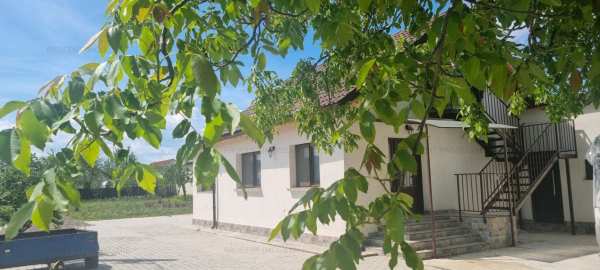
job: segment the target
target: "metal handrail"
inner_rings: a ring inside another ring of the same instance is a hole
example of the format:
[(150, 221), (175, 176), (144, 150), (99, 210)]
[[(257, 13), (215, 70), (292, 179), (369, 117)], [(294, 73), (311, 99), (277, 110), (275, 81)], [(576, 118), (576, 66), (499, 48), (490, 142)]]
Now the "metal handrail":
[(541, 142), (543, 137), (545, 136), (552, 124), (545, 124), (547, 125), (542, 132), (538, 135), (534, 141), (518, 162), (514, 165), (508, 174), (504, 178), (501, 182), (488, 197), (485, 201), (484, 205), (482, 208), (481, 215), (485, 214), (494, 202), (496, 198), (499, 194), (502, 189), (507, 185), (514, 174), (521, 166), (535, 147)]

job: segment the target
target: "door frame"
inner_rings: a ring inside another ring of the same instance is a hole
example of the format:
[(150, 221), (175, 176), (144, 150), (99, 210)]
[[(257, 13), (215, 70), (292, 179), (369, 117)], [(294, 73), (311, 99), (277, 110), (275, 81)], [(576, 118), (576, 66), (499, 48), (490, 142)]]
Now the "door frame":
[[(416, 194), (413, 197), (413, 206), (412, 210), (416, 213), (423, 214), (425, 210), (424, 203), (423, 175), (422, 168), (422, 162), (421, 155), (414, 155), (417, 163), (417, 174), (415, 178), (416, 190), (415, 189)], [(394, 153), (391, 151), (394, 149), (394, 145), (398, 144), (406, 138), (390, 137), (388, 139), (388, 150), (390, 161), (392, 158)], [(390, 184), (390, 191), (394, 192), (398, 192), (397, 190), (393, 190), (394, 188), (393, 180)], [(391, 175), (390, 178), (394, 178)]]
[[(531, 196), (531, 208), (532, 218), (534, 222), (545, 223), (559, 223), (561, 224), (565, 222), (564, 209), (562, 189), (562, 183), (560, 167), (560, 162), (555, 162), (552, 169), (550, 171), (541, 182)], [(546, 201), (540, 202), (536, 202), (539, 200), (544, 198), (537, 197), (536, 193), (540, 191), (540, 186), (546, 181), (554, 181), (555, 192), (557, 193), (556, 199), (558, 206), (557, 208), (542, 207), (542, 205), (546, 204)], [(556, 218), (556, 221), (540, 220), (551, 215)], [(548, 214), (543, 217), (540, 216), (540, 212), (548, 212), (551, 214)], [(545, 152), (540, 152), (541, 155)]]

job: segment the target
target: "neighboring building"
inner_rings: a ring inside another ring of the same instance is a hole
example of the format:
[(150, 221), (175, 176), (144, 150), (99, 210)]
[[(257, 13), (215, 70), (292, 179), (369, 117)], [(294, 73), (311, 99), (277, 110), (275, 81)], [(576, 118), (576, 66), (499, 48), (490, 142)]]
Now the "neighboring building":
[[(433, 248), (432, 231), (435, 226), (437, 255), (442, 256), (474, 251), (484, 248), (510, 245), (513, 240), (511, 226), (535, 230), (550, 229), (569, 230), (572, 211), (577, 232), (593, 232), (592, 184), (590, 170), (584, 158), (592, 139), (600, 134), (600, 112), (590, 109), (576, 119), (564, 121), (557, 125), (549, 124), (542, 110), (533, 108), (517, 118), (508, 115), (506, 105), (494, 96), (486, 93), (481, 100), (492, 123), (488, 142), (469, 139), (463, 123), (452, 119), (432, 119), (427, 121), (428, 137), (423, 142), (426, 147), (424, 155), (418, 157), (418, 175), (405, 175), (389, 188), (395, 191), (401, 191), (414, 195), (414, 212), (426, 214), (420, 223), (410, 222), (407, 226), (407, 237), (423, 257), (431, 257)], [(360, 168), (365, 143), (361, 142), (355, 151), (346, 154), (342, 149), (335, 149), (331, 155), (321, 153), (309, 144), (309, 139), (299, 135), (294, 122), (278, 126), (273, 141), (260, 148), (248, 137), (239, 133), (224, 138), (215, 146), (237, 169), (249, 194), (247, 200), (222, 167), (214, 191), (194, 189), (193, 222), (197, 224), (248, 232), (266, 233), (282, 219), (297, 200), (312, 186), (326, 187), (343, 176), (345, 170), (351, 167)], [(376, 144), (389, 158), (396, 144), (416, 129), (416, 120), (409, 120), (408, 124), (397, 133), (382, 123), (377, 123)], [(345, 226), (340, 218), (328, 226), (319, 226), (319, 239), (330, 240), (344, 232)], [(370, 179), (368, 194), (359, 196), (359, 202), (366, 204), (384, 192), (381, 185)], [(366, 244), (381, 245), (381, 234), (376, 227), (366, 227), (362, 230), (370, 236)], [(344, 92), (344, 97), (338, 97), (330, 103), (346, 102), (353, 94)], [(432, 209), (436, 217), (434, 222), (431, 215)]]
[[(150, 163), (151, 166), (159, 170), (162, 170), (169, 166), (173, 165), (177, 162), (176, 161), (175, 159), (166, 159), (168, 160), (163, 160), (157, 161)], [(193, 193), (193, 185), (191, 179), (191, 166), (184, 166), (184, 171), (185, 169), (184, 175), (188, 178), (189, 182), (185, 184), (185, 191), (186, 189), (188, 196), (192, 191)], [(175, 188), (177, 189), (176, 191), (177, 195), (184, 195), (183, 188), (176, 185)], [(170, 182), (169, 179), (164, 179), (166, 180)]]

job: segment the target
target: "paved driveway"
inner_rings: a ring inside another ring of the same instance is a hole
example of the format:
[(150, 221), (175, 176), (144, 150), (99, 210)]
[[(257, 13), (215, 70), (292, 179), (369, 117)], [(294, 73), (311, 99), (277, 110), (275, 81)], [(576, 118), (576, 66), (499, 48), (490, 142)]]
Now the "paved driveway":
[[(101, 251), (99, 269), (279, 269), (300, 269), (304, 260), (314, 254), (323, 250), (323, 246), (305, 244), (296, 242), (284, 243), (277, 241), (266, 243), (265, 237), (205, 229), (200, 229), (191, 224), (191, 215), (181, 216), (111, 220), (91, 222), (87, 229), (98, 231)], [(426, 260), (426, 269), (483, 269), (487, 270), (508, 269), (600, 269), (600, 258), (592, 236), (573, 236), (562, 234), (525, 234), (520, 238), (525, 242), (514, 248), (507, 248), (446, 259)], [(387, 258), (381, 255), (366, 258), (361, 264), (360, 269), (386, 269)], [(82, 269), (82, 263), (68, 265), (67, 269)]]

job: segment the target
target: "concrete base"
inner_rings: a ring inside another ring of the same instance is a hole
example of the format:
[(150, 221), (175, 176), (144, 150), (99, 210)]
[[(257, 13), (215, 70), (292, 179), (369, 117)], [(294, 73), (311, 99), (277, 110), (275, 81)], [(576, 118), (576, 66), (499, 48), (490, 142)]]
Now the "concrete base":
[(477, 215), (471, 216), (467, 215), (462, 217), (463, 224), (475, 232), (479, 234), (483, 241), (487, 243), (490, 248), (498, 248), (510, 246), (512, 243), (512, 236), (511, 225), (509, 216), (492, 216), (485, 219), (481, 216)]
[[(560, 223), (546, 223), (536, 222), (532, 220), (522, 220), (522, 229), (531, 232), (571, 232), (571, 226), (570, 222)], [(595, 235), (595, 224), (590, 222), (575, 222), (575, 228), (576, 234), (580, 234)]]
[[(217, 228), (217, 229), (221, 230), (244, 233), (269, 237), (271, 232), (271, 228), (260, 227), (244, 225), (228, 223), (219, 222)], [(291, 238), (293, 240), (311, 244), (327, 245), (339, 238), (328, 236), (322, 236), (304, 233), (300, 238), (296, 239)], [(192, 224), (207, 228), (212, 228), (212, 221), (197, 219), (192, 219)]]

